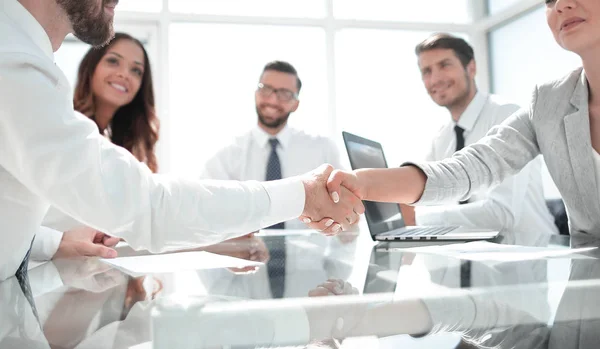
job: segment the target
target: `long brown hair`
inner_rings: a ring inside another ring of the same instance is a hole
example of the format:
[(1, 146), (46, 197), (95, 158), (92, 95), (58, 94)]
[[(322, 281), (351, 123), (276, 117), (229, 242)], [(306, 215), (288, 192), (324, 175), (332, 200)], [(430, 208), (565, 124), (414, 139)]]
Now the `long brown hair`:
[(92, 79), (97, 66), (110, 47), (120, 40), (129, 40), (139, 45), (144, 54), (144, 71), (140, 88), (132, 102), (118, 109), (109, 124), (110, 138), (113, 143), (128, 150), (141, 161), (146, 163), (153, 172), (157, 172), (158, 168), (156, 157), (154, 151), (155, 145), (158, 140), (159, 121), (156, 115), (152, 76), (148, 55), (143, 45), (140, 41), (125, 33), (116, 33), (115, 38), (107, 45), (97, 48), (92, 48), (86, 53), (79, 67), (74, 96), (74, 108), (93, 120), (96, 108), (95, 97), (92, 88)]

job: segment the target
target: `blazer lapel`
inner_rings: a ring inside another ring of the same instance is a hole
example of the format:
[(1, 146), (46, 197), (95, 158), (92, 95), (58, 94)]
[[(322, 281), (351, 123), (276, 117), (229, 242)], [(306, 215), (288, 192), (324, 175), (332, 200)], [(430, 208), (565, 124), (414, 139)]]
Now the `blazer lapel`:
[(565, 116), (564, 120), (566, 136), (570, 160), (579, 194), (582, 201), (591, 217), (600, 215), (600, 204), (598, 198), (599, 192), (596, 180), (591, 141), (589, 118), (587, 81), (584, 72), (582, 72), (581, 78), (576, 87), (570, 101), (577, 111)]

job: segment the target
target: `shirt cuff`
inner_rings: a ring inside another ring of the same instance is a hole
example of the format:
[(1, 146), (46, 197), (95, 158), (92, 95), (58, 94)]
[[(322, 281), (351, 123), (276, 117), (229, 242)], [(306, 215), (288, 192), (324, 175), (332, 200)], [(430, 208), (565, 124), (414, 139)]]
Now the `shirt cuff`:
[(296, 177), (286, 179), (264, 182), (262, 184), (268, 194), (270, 201), (270, 205), (268, 213), (263, 222), (262, 226), (266, 227), (281, 222), (297, 218), (301, 215), (304, 210), (305, 202), (305, 192), (304, 185), (301, 179)]
[(31, 255), (31, 259), (35, 261), (47, 261), (52, 259), (58, 249), (63, 236), (62, 232), (46, 227), (40, 226), (36, 235), (32, 246)]

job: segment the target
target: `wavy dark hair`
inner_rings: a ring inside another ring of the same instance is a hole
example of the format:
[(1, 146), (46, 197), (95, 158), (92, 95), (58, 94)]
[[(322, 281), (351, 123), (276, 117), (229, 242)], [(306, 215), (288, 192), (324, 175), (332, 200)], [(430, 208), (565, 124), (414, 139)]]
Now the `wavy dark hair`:
[(134, 37), (124, 33), (116, 33), (114, 38), (106, 46), (91, 49), (86, 53), (79, 67), (74, 96), (74, 108), (78, 111), (95, 121), (94, 116), (96, 108), (96, 102), (92, 87), (92, 79), (97, 66), (109, 49), (120, 40), (128, 40), (137, 44), (142, 50), (144, 54), (144, 71), (139, 91), (130, 103), (118, 109), (108, 126), (110, 133), (110, 140), (115, 144), (128, 150), (141, 161), (146, 163), (153, 172), (157, 172), (158, 168), (155, 152), (155, 146), (159, 136), (159, 122), (155, 109), (155, 101), (152, 76), (148, 55), (142, 43)]

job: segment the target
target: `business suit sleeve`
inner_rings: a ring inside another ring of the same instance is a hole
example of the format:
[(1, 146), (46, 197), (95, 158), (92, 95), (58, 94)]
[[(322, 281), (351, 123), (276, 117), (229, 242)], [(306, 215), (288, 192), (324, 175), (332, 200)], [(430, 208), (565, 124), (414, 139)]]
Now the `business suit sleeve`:
[[(416, 209), (416, 221), (418, 225), (458, 225), (473, 228), (484, 228), (497, 230), (514, 229), (521, 220), (522, 208), (531, 178), (531, 171), (535, 169), (539, 170), (539, 165), (533, 168), (533, 163), (524, 168), (517, 174), (506, 179), (487, 193), (485, 199), (460, 205), (421, 206)], [(495, 125), (500, 124), (520, 109), (515, 105), (507, 104), (501, 108), (494, 120)]]
[(502, 182), (506, 177), (516, 174), (540, 153), (535, 132), (531, 120), (532, 115), (537, 99), (537, 88), (530, 107), (525, 109), (520, 109), (501, 124), (492, 128), (484, 138), (456, 153), (452, 157), (439, 162), (419, 163), (408, 163), (404, 165), (414, 165), (422, 169), (427, 177), (425, 189), (417, 204), (439, 203), (460, 201), (468, 199), (472, 193), (489, 188)]
[(108, 234), (125, 238), (135, 249), (146, 249), (157, 252), (167, 248), (209, 244), (244, 234), (278, 222), (298, 217), (302, 212), (304, 205), (304, 189), (302, 181), (296, 178), (266, 183), (252, 182), (199, 181), (179, 179), (154, 174), (127, 151), (112, 144), (98, 133), (96, 125), (83, 115), (74, 113), (66, 79), (56, 67), (40, 57), (18, 53), (4, 53), (0, 66), (0, 118), (0, 166), (36, 196), (40, 197), (66, 214), (87, 225)]

